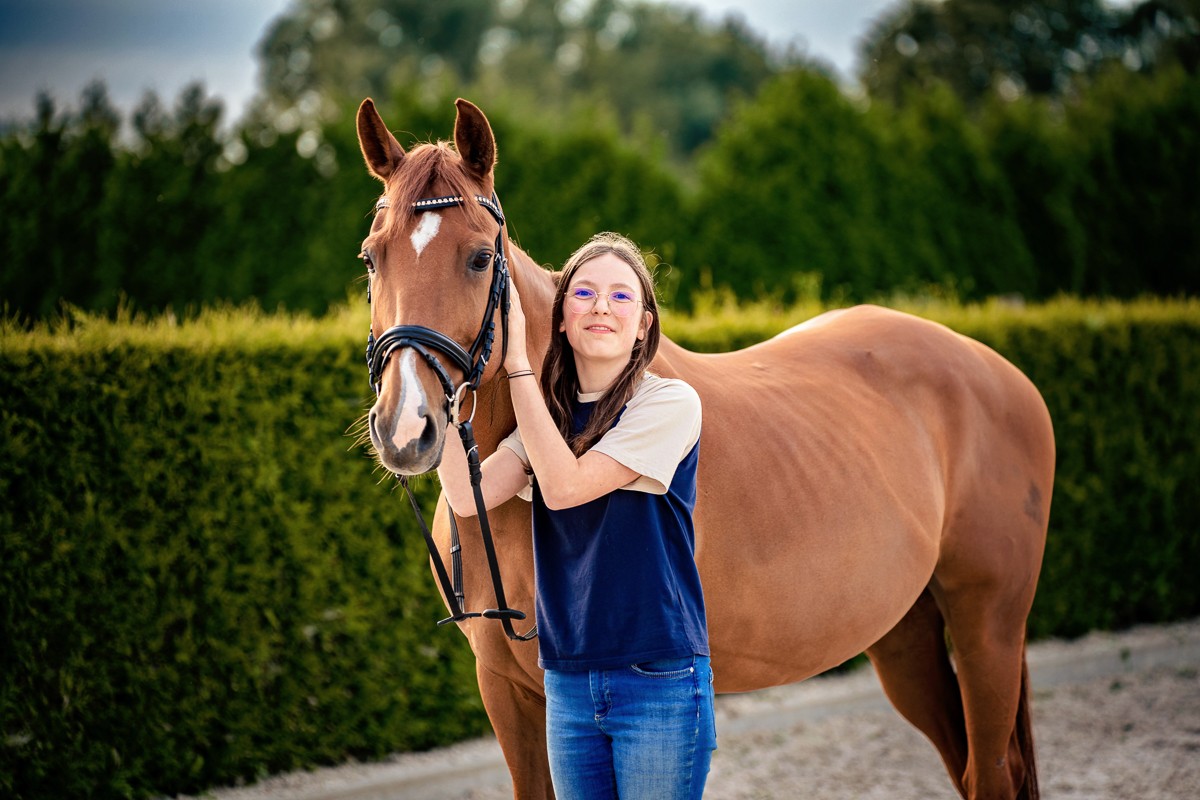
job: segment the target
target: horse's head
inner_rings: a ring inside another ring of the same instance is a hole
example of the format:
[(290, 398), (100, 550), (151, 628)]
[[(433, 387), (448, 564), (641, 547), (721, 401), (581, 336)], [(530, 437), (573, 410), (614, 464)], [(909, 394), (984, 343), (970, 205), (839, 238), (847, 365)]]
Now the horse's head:
[(454, 148), (445, 142), (419, 145), (407, 153), (386, 127), (370, 98), (361, 104), (357, 117), (358, 140), (370, 172), (386, 186), (370, 231), (361, 249), (368, 274), (372, 324), (367, 357), (378, 398), (368, 415), (369, 437), (384, 467), (396, 473), (410, 475), (428, 472), (440, 462), (446, 428), (461, 403), (474, 407), (473, 389), (501, 366), (508, 279), (503, 218), (494, 196), (492, 172), (496, 153), (494, 136), (484, 113), (467, 101), (458, 99)]

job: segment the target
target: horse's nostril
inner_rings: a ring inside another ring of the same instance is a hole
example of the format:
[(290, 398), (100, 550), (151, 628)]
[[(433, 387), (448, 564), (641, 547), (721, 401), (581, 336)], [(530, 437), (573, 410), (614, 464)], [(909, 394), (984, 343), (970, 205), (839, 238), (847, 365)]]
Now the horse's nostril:
[(436, 441), (437, 429), (432, 415), (426, 415), (424, 428), (420, 437), (420, 443), (422, 450), (432, 447)]
[(369, 411), (368, 420), (368, 424), (370, 437), (374, 441), (381, 441), (376, 427), (376, 413), (374, 409)]

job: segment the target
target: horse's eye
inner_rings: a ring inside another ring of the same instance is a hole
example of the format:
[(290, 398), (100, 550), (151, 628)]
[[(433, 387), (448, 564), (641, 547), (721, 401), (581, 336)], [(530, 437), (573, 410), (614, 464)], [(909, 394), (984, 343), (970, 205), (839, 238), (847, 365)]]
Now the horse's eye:
[(481, 272), (491, 267), (493, 255), (490, 251), (485, 250), (477, 253), (471, 261), (470, 266), (474, 271)]
[(365, 251), (362, 251), (359, 256), (364, 263), (368, 272), (372, 274), (375, 270), (374, 264), (370, 254)]

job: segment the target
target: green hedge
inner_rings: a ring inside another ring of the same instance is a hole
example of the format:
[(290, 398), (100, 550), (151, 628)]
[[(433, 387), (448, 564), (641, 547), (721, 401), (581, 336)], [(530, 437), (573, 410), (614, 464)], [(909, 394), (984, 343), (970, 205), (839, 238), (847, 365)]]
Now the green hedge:
[[(239, 315), (208, 315), (201, 325), (130, 328), (97, 323), (54, 336), (5, 336), (0, 361), (0, 416), (5, 457), (0, 465), (0, 721), (0, 797), (37, 798), (149, 796), (157, 792), (184, 792), (304, 766), (446, 744), (488, 730), (464, 638), (433, 626), (443, 615), (407, 503), (346, 433), (363, 411), (369, 393), (361, 354), (366, 323), (319, 324)], [(420, 494), (431, 503), (437, 484), (425, 480)]]
[[(284, 770), (442, 744), (487, 730), (464, 637), (433, 626), (443, 614), (406, 502), (347, 433), (369, 402), (361, 355), (366, 308), (316, 321), (243, 312), (207, 312), (195, 322), (111, 323), (80, 317), (52, 332), (0, 329), (0, 642), (0, 794), (20, 798), (119, 797), (188, 792)], [(1125, 305), (1061, 301), (1034, 308), (910, 306), (992, 345), (1030, 375), (1046, 397), (1056, 428), (1059, 467), (1046, 560), (1031, 625), (1034, 635), (1063, 635), (1200, 614), (1200, 448), (1200, 302), (1148, 301)], [(663, 324), (678, 341), (699, 350), (720, 350), (762, 339), (814, 313), (814, 307), (725, 306), (709, 297), (696, 317), (668, 316)], [(434, 481), (420, 483), (422, 502), (433, 503)]]

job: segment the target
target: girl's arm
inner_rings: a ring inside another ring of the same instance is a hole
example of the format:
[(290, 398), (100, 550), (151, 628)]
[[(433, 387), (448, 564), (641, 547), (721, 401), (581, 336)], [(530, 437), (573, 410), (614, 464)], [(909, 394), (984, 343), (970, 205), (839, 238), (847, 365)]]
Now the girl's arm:
[[(477, 509), (469, 477), (469, 468), (462, 441), (456, 428), (452, 425), (447, 425), (442, 460), (438, 468), (438, 475), (450, 506), (458, 516), (468, 517), (476, 515)], [(486, 509), (490, 509), (509, 500), (529, 484), (524, 465), (516, 453), (506, 447), (500, 447), (481, 464), (481, 484)]]
[[(577, 458), (564, 440), (549, 413), (534, 375), (522, 375), (509, 380), (509, 387), (521, 437), (547, 507), (557, 509), (577, 506), (627, 485), (638, 477), (638, 473), (605, 454), (589, 451)], [(530, 369), (525, 344), (525, 320), (516, 287), (512, 284), (509, 328), (510, 340), (504, 366), (509, 374), (522, 373)], [(508, 452), (519, 465), (520, 459), (505, 447), (498, 452)]]
[(523, 443), (538, 479), (540, 489), (547, 507), (554, 510), (573, 507), (590, 501), (627, 485), (638, 477), (639, 473), (603, 453), (589, 451), (577, 458), (566, 443), (552, 420), (536, 382), (531, 379), (510, 382), (510, 388)]

